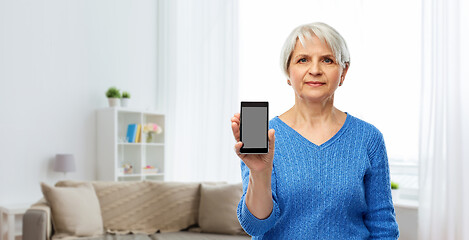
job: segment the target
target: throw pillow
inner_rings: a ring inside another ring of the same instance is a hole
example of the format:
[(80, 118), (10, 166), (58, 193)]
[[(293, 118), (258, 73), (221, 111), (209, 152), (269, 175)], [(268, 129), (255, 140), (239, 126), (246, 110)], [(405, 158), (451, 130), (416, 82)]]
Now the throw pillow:
[(237, 206), (243, 193), (241, 183), (237, 184), (220, 184), (216, 185), (201, 183), (201, 193), (198, 222), (202, 232), (228, 234), (239, 234), (244, 232), (237, 218)]
[(90, 182), (71, 187), (53, 187), (41, 182), (41, 187), (43, 194), (51, 208), (53, 225), (55, 230), (55, 237), (76, 236), (96, 236), (103, 233), (103, 224), (99, 202), (93, 187)]

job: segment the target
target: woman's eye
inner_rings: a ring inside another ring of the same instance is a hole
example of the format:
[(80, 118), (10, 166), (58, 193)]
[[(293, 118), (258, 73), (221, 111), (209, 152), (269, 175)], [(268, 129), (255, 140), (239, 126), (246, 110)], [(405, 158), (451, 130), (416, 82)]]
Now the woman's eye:
[(298, 60), (298, 63), (303, 63), (307, 62), (307, 59), (306, 58), (302, 58)]
[(323, 61), (326, 63), (331, 64), (329, 63), (333, 63), (333, 60), (329, 58), (325, 58)]

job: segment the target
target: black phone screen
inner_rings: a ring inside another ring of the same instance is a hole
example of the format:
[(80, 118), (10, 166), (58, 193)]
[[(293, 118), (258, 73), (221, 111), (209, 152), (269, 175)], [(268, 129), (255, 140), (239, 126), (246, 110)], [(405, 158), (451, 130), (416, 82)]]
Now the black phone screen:
[(240, 151), (242, 153), (256, 153), (256, 154), (268, 152), (268, 102), (241, 102), (241, 114), (240, 135), (240, 139), (242, 143), (243, 141), (243, 146)]

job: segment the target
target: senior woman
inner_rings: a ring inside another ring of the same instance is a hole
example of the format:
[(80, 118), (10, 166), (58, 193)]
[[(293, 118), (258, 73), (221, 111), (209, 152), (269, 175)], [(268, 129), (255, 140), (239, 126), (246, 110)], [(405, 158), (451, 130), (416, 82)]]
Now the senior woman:
[(231, 120), (233, 133), (236, 140), (235, 151), (242, 160), (241, 164), (244, 193), (239, 203), (237, 212), (239, 221), (247, 233), (258, 239), (397, 239), (399, 235), (391, 195), (388, 161), (383, 137), (379, 130), (370, 124), (336, 108), (334, 104), (334, 95), (337, 88), (343, 84), (350, 62), (349, 52), (344, 39), (335, 29), (323, 23), (312, 23), (297, 27), (287, 38), (281, 54), (282, 68), (287, 77), (287, 82), (292, 88), (295, 94), (295, 103), (293, 107), (281, 115), (269, 120), (269, 154), (247, 155), (239, 153), (242, 144), (239, 139), (240, 116), (237, 112)]

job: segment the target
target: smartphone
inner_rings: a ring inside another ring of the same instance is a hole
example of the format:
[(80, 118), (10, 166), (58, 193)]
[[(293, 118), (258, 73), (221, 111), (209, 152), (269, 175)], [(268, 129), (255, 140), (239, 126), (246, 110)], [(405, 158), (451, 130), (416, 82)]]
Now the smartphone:
[(240, 140), (243, 144), (240, 150), (240, 153), (245, 154), (264, 154), (268, 153), (268, 102), (245, 102), (241, 102), (240, 121)]

